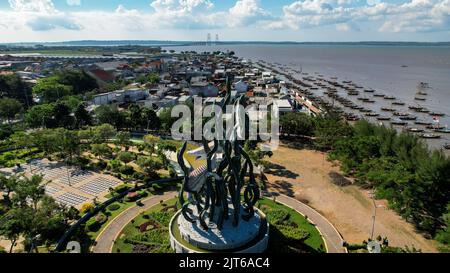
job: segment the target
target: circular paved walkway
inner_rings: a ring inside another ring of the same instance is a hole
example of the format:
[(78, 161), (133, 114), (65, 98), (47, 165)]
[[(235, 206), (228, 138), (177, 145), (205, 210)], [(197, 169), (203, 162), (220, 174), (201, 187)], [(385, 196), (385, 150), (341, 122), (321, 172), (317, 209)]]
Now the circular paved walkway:
[[(97, 253), (111, 253), (113, 247), (114, 241), (119, 235), (123, 228), (133, 219), (139, 215), (142, 210), (147, 210), (162, 201), (168, 200), (179, 194), (176, 192), (168, 192), (162, 195), (153, 196), (143, 201), (144, 206), (141, 207), (135, 206), (129, 208), (120, 214), (106, 226), (96, 239), (97, 244), (92, 248), (92, 252)], [(309, 220), (314, 223), (324, 238), (328, 253), (346, 253), (347, 251), (342, 245), (343, 239), (337, 230), (330, 222), (314, 209), (297, 200), (287, 196), (276, 194), (276, 201), (294, 209), (301, 214), (308, 217)]]
[(179, 193), (175, 192), (167, 192), (162, 195), (153, 196), (142, 201), (143, 206), (139, 206), (135, 205), (127, 209), (113, 219), (101, 232), (96, 239), (97, 244), (92, 248), (92, 252), (97, 253), (111, 253), (113, 247), (114, 241), (119, 235), (125, 226), (140, 214), (142, 210), (146, 210), (156, 205), (161, 201), (165, 201), (173, 198)]

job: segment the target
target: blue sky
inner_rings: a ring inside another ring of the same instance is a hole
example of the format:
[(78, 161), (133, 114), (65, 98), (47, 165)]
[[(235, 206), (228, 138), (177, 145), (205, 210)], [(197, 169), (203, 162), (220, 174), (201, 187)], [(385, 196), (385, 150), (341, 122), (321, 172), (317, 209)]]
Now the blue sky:
[(39, 41), (52, 41), (94, 39), (102, 40), (117, 39), (165, 40), (204, 40), (207, 33), (218, 34), (222, 40), (313, 41), (450, 41), (450, 0), (0, 0), (0, 42)]

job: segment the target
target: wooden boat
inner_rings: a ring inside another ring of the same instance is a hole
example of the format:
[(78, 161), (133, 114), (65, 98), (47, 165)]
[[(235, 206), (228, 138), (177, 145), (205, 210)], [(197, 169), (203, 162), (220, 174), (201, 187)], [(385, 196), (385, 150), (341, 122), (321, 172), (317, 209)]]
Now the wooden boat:
[(368, 99), (369, 100), (365, 100), (362, 102), (367, 103), (375, 103), (376, 101)]
[(366, 113), (365, 116), (372, 117), (377, 117), (381, 114), (370, 112), (368, 113)]
[(384, 99), (385, 95), (384, 94), (376, 93), (372, 95), (375, 97), (383, 97)]
[(409, 106), (408, 108), (412, 110), (419, 111), (423, 109), (423, 107), (419, 106)]
[(432, 130), (441, 130), (446, 128), (445, 126), (441, 125), (427, 125), (426, 128)]
[(384, 116), (380, 116), (376, 118), (378, 119), (376, 120), (383, 121), (388, 121), (392, 119), (389, 117)]
[(406, 117), (410, 115), (407, 113), (398, 112), (394, 112), (393, 115), (395, 116), (402, 117)]
[(412, 120), (417, 120), (417, 117), (413, 116), (401, 116), (400, 119), (403, 120), (407, 120), (410, 121), (408, 120), (414, 121)]
[(392, 105), (396, 105), (401, 106), (405, 105), (405, 103), (403, 102), (396, 101), (398, 102), (392, 102)]
[(446, 128), (442, 128), (444, 129), (436, 129), (433, 131), (440, 133), (446, 133), (446, 134), (450, 133), (450, 129)]
[(448, 143), (444, 145), (444, 148), (450, 150), (450, 143), (449, 145)]
[(408, 131), (411, 132), (416, 133), (420, 133), (424, 132), (424, 129), (418, 128), (408, 128)]
[(429, 110), (425, 108), (419, 110), (416, 112), (423, 113), (430, 113), (430, 110)]
[(372, 89), (364, 89), (364, 92), (369, 93), (373, 93), (376, 91)]
[(384, 96), (384, 99), (387, 100), (394, 100), (397, 98), (393, 96)]
[(431, 126), (432, 124), (431, 122), (420, 120), (416, 120), (414, 123), (417, 125), (422, 125)]
[(409, 124), (405, 121), (399, 120), (394, 120), (390, 122), (392, 123), (390, 124), (395, 125), (401, 125), (401, 126)]
[(445, 116), (445, 113), (439, 112), (430, 112), (429, 114), (433, 116)]
[(424, 101), (426, 101), (426, 98), (419, 97), (415, 97), (415, 100)]
[(391, 112), (395, 112), (396, 110), (392, 108), (384, 107), (382, 107), (381, 110), (384, 111)]
[(367, 113), (374, 112), (370, 109), (360, 109), (360, 111), (364, 113)]
[(422, 134), (421, 137), (425, 139), (437, 139), (441, 138), (441, 136), (436, 134), (428, 133), (424, 133), (426, 134)]

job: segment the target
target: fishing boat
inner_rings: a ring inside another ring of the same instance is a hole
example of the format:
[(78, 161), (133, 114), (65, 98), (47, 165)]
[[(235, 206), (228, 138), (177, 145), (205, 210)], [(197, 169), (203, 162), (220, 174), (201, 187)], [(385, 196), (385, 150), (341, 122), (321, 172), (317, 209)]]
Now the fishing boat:
[(372, 89), (364, 89), (364, 92), (369, 93), (373, 93), (376, 91)]
[(402, 106), (406, 104), (404, 102), (396, 101), (397, 102), (392, 102), (392, 105), (395, 105)]
[(430, 112), (429, 114), (433, 116), (442, 116), (440, 117), (445, 116), (445, 113), (439, 112), (438, 112)]
[(377, 101), (368, 99), (367, 100), (363, 100), (363, 102), (368, 103), (374, 103)]
[(421, 137), (425, 139), (437, 139), (441, 138), (441, 136), (436, 134), (430, 133), (424, 133), (426, 134), (422, 134)]
[(432, 124), (432, 123), (427, 121), (421, 120), (417, 120), (414, 122), (416, 125), (420, 125), (431, 126)]
[(426, 101), (426, 98), (420, 97), (415, 97), (415, 100), (422, 101)]
[(424, 132), (424, 129), (418, 128), (408, 128), (408, 131), (414, 133), (420, 133)]
[(387, 100), (394, 100), (397, 98), (393, 96), (384, 96), (384, 99)]
[(380, 114), (372, 112), (368, 112), (370, 113), (366, 113), (365, 116), (372, 117), (378, 117)]
[(357, 91), (349, 91), (347, 94), (350, 96), (358, 96), (359, 94), (359, 92)]
[(391, 112), (395, 112), (396, 110), (392, 108), (384, 107), (382, 107), (381, 110), (384, 111)]
[(450, 129), (446, 128), (442, 128), (444, 129), (436, 129), (433, 131), (440, 133), (446, 133), (446, 134), (450, 133)]
[(419, 110), (417, 110), (417, 112), (422, 113), (430, 113), (430, 110), (426, 109), (427, 108), (423, 108)]
[(378, 93), (374, 93), (373, 96), (376, 97), (383, 97), (384, 99), (385, 95), (384, 94)]
[(374, 112), (370, 109), (360, 109), (360, 111), (364, 113), (367, 113)]
[(411, 120), (409, 121), (417, 120), (417, 117), (413, 116), (401, 116), (400, 119), (403, 120), (409, 120), (407, 121)]
[(405, 117), (409, 116), (409, 113), (398, 112), (394, 112), (393, 115), (396, 116), (401, 117)]
[(423, 107), (419, 106), (409, 106), (408, 108), (415, 111), (419, 111), (423, 109)]
[(392, 119), (389, 117), (384, 116), (380, 116), (376, 118), (378, 119), (376, 120), (383, 121), (388, 121)]
[(441, 130), (446, 128), (445, 126), (437, 124), (433, 125), (427, 125), (426, 128), (432, 130)]
[(450, 144), (448, 143), (444, 145), (444, 148), (450, 150)]
[(404, 121), (396, 119), (396, 120), (391, 121), (391, 124), (394, 125), (401, 125), (401, 126), (409, 124), (405, 121)]

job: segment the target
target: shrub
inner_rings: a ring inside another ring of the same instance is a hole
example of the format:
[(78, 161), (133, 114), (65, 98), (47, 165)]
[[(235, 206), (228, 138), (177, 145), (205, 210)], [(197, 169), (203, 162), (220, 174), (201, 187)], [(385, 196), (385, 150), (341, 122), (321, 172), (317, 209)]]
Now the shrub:
[(83, 204), (80, 210), (80, 212), (85, 214), (86, 213), (93, 210), (94, 209), (94, 205), (91, 203), (87, 203)]
[(108, 219), (108, 218), (105, 214), (101, 213), (97, 214), (99, 215), (96, 215), (95, 219), (100, 225), (105, 223)]
[(120, 193), (119, 194), (124, 192), (128, 190), (129, 188), (129, 186), (125, 184), (121, 185), (115, 188), (114, 190), (116, 193)]
[(88, 230), (93, 232), (98, 231), (101, 226), (101, 225), (94, 217), (90, 219), (86, 222), (86, 227)]
[(128, 165), (124, 165), (119, 168), (119, 172), (124, 175), (129, 176), (133, 175), (135, 172), (134, 168), (133, 167)]
[(116, 210), (120, 209), (120, 205), (116, 203), (114, 203), (110, 205), (106, 208), (110, 211), (118, 211)]
[(286, 210), (280, 209), (276, 209), (272, 210), (267, 213), (267, 217), (270, 223), (274, 225), (279, 225), (283, 223), (284, 221), (288, 220), (290, 216), (288, 212)]
[(103, 170), (107, 168), (108, 164), (104, 161), (101, 160), (99, 161), (96, 163), (95, 163), (94, 167), (97, 169)]
[(310, 235), (310, 234), (308, 231), (300, 229), (301, 228), (293, 228), (289, 226), (281, 225), (277, 226), (277, 227), (287, 239), (291, 240), (302, 241), (307, 239)]

